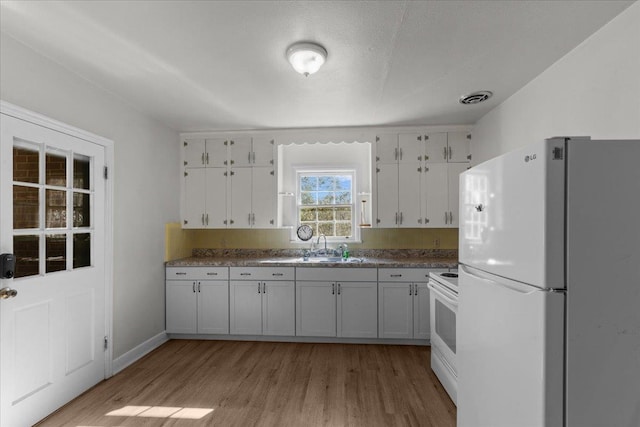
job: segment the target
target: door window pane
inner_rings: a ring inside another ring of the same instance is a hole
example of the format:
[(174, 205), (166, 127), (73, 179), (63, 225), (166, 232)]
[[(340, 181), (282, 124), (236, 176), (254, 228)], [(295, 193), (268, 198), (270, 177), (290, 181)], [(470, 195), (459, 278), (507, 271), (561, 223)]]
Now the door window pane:
[(35, 235), (25, 235), (23, 236), (14, 236), (13, 241), (13, 249), (16, 259), (15, 278), (30, 276), (39, 274), (39, 236)]
[(67, 169), (66, 162), (66, 156), (50, 153), (46, 153), (45, 174), (45, 184), (64, 187), (66, 186)]
[(39, 228), (39, 189), (32, 187), (26, 187), (18, 185), (13, 185), (13, 229), (22, 229)]
[(46, 249), (46, 273), (64, 270), (66, 269), (66, 234), (56, 234), (54, 235), (47, 235), (45, 243)]
[(73, 192), (73, 227), (90, 227), (90, 194)]
[(30, 183), (39, 183), (39, 153), (37, 149), (35, 150), (13, 146), (13, 180), (16, 181)]
[(91, 233), (79, 233), (73, 235), (73, 268), (87, 267), (91, 265)]
[(52, 190), (46, 189), (46, 210), (45, 223), (47, 228), (66, 228), (66, 191)]
[(76, 154), (74, 157), (73, 172), (73, 187), (79, 189), (90, 189), (90, 158), (88, 157)]

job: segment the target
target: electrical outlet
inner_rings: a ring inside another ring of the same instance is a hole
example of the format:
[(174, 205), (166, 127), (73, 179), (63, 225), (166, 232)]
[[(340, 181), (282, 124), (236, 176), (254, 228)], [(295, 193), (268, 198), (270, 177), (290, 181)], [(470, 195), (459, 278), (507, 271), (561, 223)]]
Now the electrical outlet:
[(433, 246), (437, 248), (438, 247), (440, 246), (440, 240), (441, 239), (437, 238), (433, 240)]

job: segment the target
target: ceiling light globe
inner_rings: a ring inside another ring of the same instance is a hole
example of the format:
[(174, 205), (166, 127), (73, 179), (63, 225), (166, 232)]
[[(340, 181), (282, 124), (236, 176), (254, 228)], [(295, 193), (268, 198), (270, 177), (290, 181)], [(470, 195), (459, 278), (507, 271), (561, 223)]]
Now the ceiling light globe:
[(306, 76), (316, 73), (325, 62), (327, 56), (327, 52), (322, 46), (312, 43), (295, 43), (287, 49), (287, 58), (295, 71)]

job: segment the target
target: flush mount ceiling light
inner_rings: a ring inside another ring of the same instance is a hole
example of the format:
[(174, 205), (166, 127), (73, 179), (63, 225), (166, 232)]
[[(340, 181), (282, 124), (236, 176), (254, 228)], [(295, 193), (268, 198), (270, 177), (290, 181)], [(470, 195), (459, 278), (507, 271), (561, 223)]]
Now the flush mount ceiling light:
[(459, 98), (459, 102), (466, 105), (475, 104), (485, 101), (490, 98), (494, 94), (490, 91), (479, 91), (469, 94), (465, 95)]
[(319, 70), (326, 60), (327, 56), (327, 50), (322, 46), (314, 43), (304, 42), (299, 42), (292, 45), (287, 49), (286, 54), (288, 60), (292, 66), (297, 72), (306, 76), (313, 74)]

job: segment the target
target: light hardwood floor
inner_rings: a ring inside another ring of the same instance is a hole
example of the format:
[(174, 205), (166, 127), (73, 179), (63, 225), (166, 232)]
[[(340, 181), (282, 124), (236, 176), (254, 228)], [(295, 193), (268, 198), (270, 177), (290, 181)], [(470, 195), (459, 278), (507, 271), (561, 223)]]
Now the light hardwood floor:
[[(312, 426), (455, 426), (456, 409), (430, 368), (430, 347), (411, 346), (285, 343), (217, 341), (172, 340), (113, 377), (99, 384), (41, 422), (38, 426)], [(199, 419), (186, 419), (193, 411), (178, 408), (205, 408), (214, 410)], [(113, 411), (124, 410), (133, 413), (143, 411), (145, 406), (152, 408), (137, 415), (107, 415)]]

